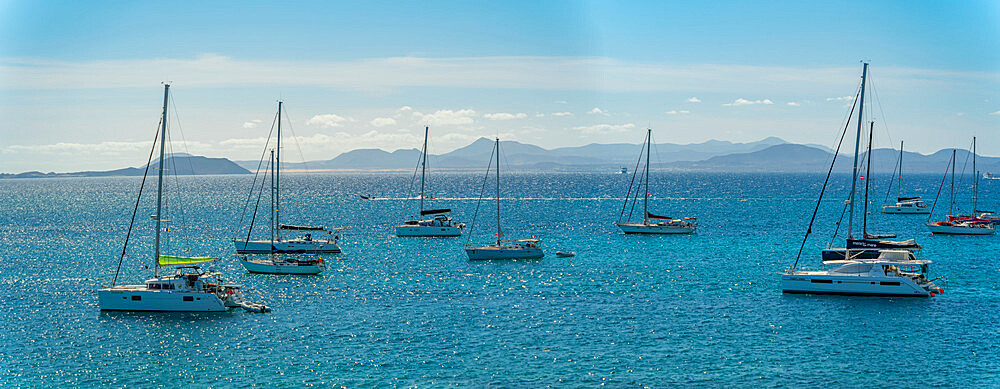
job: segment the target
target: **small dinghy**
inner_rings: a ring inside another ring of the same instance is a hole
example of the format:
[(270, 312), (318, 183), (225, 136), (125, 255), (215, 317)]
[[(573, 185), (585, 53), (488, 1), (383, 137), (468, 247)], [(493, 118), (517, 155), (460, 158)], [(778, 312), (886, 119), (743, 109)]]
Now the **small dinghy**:
[(556, 254), (557, 257), (573, 257), (575, 256), (575, 252), (569, 252), (561, 251), (557, 251)]

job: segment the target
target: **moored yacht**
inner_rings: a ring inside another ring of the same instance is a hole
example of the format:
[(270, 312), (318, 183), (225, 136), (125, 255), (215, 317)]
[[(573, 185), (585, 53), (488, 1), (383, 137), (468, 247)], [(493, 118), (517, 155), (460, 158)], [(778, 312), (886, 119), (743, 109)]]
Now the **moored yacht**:
[[(946, 221), (932, 222), (928, 221), (927, 226), (929, 231), (934, 234), (949, 235), (995, 235), (995, 229), (991, 221), (970, 215), (966, 216), (961, 215), (955, 216), (954, 210), (955, 204), (955, 180), (956, 150), (953, 150), (953, 154), (950, 162), (951, 174), (951, 188), (949, 202), (949, 211)], [(973, 137), (972, 149), (973, 163), (973, 176), (972, 209), (976, 210), (978, 199), (978, 180), (979, 176), (976, 172), (976, 138)]]
[[(635, 192), (633, 187), (638, 169), (633, 174), (617, 225), (624, 234), (691, 234), (697, 230), (697, 219), (693, 217), (674, 218), (652, 214), (648, 210), (648, 201), (650, 196), (649, 185), (649, 173), (650, 151), (652, 141), (651, 136), (652, 129), (647, 129), (647, 136), (645, 140), (645, 167), (640, 178), (644, 180), (644, 190), (640, 190), (639, 186), (635, 185)], [(630, 221), (632, 214), (631, 210), (623, 223), (622, 219), (627, 206), (631, 200), (634, 206), (641, 191), (643, 198), (643, 217), (641, 222), (635, 223)], [(644, 158), (640, 154), (640, 160)]]
[[(465, 251), (470, 260), (499, 260), (522, 259), (536, 259), (544, 257), (544, 253), (541, 247), (541, 240), (535, 238), (525, 239), (503, 239), (504, 235), (501, 229), (500, 186), (499, 166), (500, 162), (500, 142), (498, 137), (490, 159), (492, 164), (494, 154), (496, 158), (496, 220), (497, 226), (495, 243), (473, 245), (467, 244)], [(475, 217), (469, 232), (470, 240), (472, 229), (475, 225)], [(487, 171), (487, 178), (489, 171), (489, 165)], [(479, 206), (477, 202), (477, 215)]]
[(245, 256), (240, 259), (241, 263), (247, 271), (251, 273), (270, 274), (292, 274), (313, 275), (318, 274), (326, 270), (326, 263), (322, 258), (311, 255), (303, 255), (299, 256), (274, 256), (262, 258), (255, 258), (251, 256)]
[(898, 158), (897, 171), (898, 169), (897, 192), (896, 203), (893, 205), (886, 205), (882, 206), (881, 211), (886, 214), (928, 214), (932, 211), (922, 200), (920, 196), (902, 197), (902, 184), (903, 152), (903, 141), (900, 141), (900, 153)]
[(449, 215), (452, 209), (424, 209), (425, 199), (433, 198), (425, 194), (427, 162), (427, 144), (429, 133), (429, 127), (425, 127), (425, 136), (420, 164), (421, 168), (421, 176), (419, 196), (419, 219), (405, 221), (395, 227), (396, 235), (400, 237), (450, 237), (461, 236), (465, 223), (455, 223)]
[(869, 260), (850, 260), (830, 262), (837, 265), (834, 269), (815, 271), (791, 270), (781, 274), (782, 293), (823, 294), (875, 296), (932, 297), (944, 290), (928, 279), (928, 268), (931, 261), (912, 259), (911, 252), (900, 250), (887, 250), (881, 252), (880, 258)]

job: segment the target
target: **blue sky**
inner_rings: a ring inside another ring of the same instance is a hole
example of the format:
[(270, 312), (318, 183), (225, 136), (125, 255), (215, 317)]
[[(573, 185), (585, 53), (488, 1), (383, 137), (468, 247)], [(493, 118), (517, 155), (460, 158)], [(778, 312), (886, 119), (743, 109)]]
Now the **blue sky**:
[(844, 96), (854, 95), (862, 59), (869, 59), (885, 123), (883, 145), (902, 138), (912, 150), (923, 152), (967, 144), (967, 138), (977, 134), (985, 154), (1000, 155), (1000, 82), (1000, 3), (994, 2), (501, 2), (73, 2), (0, 1), (0, 171), (101, 169), (140, 164), (148, 148), (150, 129), (156, 125), (162, 81), (171, 81), (182, 132), (192, 153), (241, 159), (255, 159), (278, 98), (285, 100), (304, 159), (326, 159), (353, 148), (417, 148), (422, 125), (432, 125), (432, 152), (444, 152), (482, 136), (499, 135), (548, 147), (641, 141), (643, 126), (653, 126), (658, 142), (688, 143), (716, 139), (747, 142), (774, 135), (793, 142), (831, 144), (846, 112)]

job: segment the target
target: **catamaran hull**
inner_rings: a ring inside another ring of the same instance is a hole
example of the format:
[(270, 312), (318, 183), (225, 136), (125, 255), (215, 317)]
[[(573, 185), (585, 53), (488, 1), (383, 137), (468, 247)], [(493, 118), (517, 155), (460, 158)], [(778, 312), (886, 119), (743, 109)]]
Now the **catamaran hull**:
[(339, 246), (335, 243), (322, 241), (288, 241), (274, 242), (272, 246), (272, 241), (253, 241), (233, 240), (237, 254), (262, 254), (275, 252), (282, 253), (323, 254), (337, 254), (342, 252)]
[(462, 229), (452, 226), (396, 226), (396, 237), (456, 237), (462, 235)]
[(928, 224), (928, 227), (931, 233), (935, 234), (954, 235), (991, 235), (995, 234), (995, 229), (991, 227), (973, 227), (953, 225), (946, 225)]
[(696, 232), (696, 227), (672, 226), (649, 225), (637, 224), (618, 224), (619, 228), (626, 234), (690, 234)]
[(908, 278), (895, 277), (891, 278), (862, 276), (810, 275), (788, 274), (782, 274), (781, 281), (782, 292), (793, 294), (817, 294), (840, 295), (900, 297), (930, 297), (930, 292)]
[(911, 207), (889, 206), (882, 206), (882, 213), (887, 214), (930, 214), (930, 209), (923, 207)]
[(537, 259), (545, 257), (543, 251), (539, 248), (510, 249), (502, 248), (468, 248), (464, 250), (470, 260), (497, 260), (520, 259)]
[(290, 274), (313, 275), (318, 274), (325, 270), (326, 266), (324, 262), (313, 264), (299, 264), (280, 261), (257, 261), (239, 260), (246, 270), (252, 273), (265, 274)]
[(101, 311), (150, 311), (173, 312), (220, 312), (229, 310), (227, 303), (214, 294), (205, 292), (190, 292), (119, 288), (108, 288), (98, 290), (98, 304)]

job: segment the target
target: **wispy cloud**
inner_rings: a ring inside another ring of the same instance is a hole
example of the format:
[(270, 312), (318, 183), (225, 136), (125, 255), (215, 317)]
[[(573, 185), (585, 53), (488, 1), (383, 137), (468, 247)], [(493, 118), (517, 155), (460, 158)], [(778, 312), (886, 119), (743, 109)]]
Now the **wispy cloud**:
[(670, 110), (665, 112), (669, 115), (684, 114), (688, 114), (691, 112), (688, 110)]
[(700, 103), (702, 102), (699, 98), (695, 97), (691, 97), (687, 99), (687, 102), (694, 103)]
[(471, 109), (463, 109), (459, 110), (439, 110), (429, 114), (425, 114), (414, 111), (413, 114), (421, 120), (424, 124), (433, 125), (460, 125), (473, 123), (476, 115), (476, 111)]
[(525, 118), (528, 116), (524, 113), (488, 113), (483, 115), (484, 118), (492, 120), (505, 120), (520, 119)]
[(761, 104), (766, 105), (770, 105), (774, 104), (772, 100), (767, 99), (759, 100), (761, 99), (755, 100), (750, 100), (739, 98), (732, 102), (723, 104), (723, 106), (733, 106), (754, 105)]
[(258, 127), (258, 126), (262, 121), (258, 119), (257, 119), (249, 121), (243, 123), (242, 127), (247, 129), (254, 128)]
[(594, 125), (573, 127), (573, 130), (581, 131), (582, 132), (591, 134), (595, 133), (599, 133), (618, 132), (630, 129), (635, 128), (635, 124), (629, 123), (627, 124), (614, 125), (610, 124), (600, 124)]
[(595, 107), (588, 112), (590, 114), (596, 114), (600, 115), (609, 116), (609, 113), (597, 107)]
[(797, 102), (787, 102), (786, 105), (790, 106), (797, 107), (801, 106), (801, 104)]
[(855, 100), (855, 96), (843, 96), (841, 97), (832, 97), (826, 98), (826, 101), (851, 101)]
[(996, 111), (988, 114), (991, 115), (1000, 115), (1000, 110)]
[(306, 124), (309, 125), (319, 126), (323, 128), (337, 127), (341, 127), (345, 122), (353, 121), (351, 119), (334, 114), (319, 114), (321, 115), (316, 115), (306, 121)]
[(378, 117), (371, 120), (370, 124), (375, 127), (382, 127), (394, 125), (398, 122), (395, 119), (386, 117)]
[(563, 100), (558, 100), (553, 102), (556, 104), (567, 104), (567, 101)]
[(569, 112), (554, 112), (556, 113), (552, 113), (552, 116), (560, 117), (573, 116), (573, 113)]

